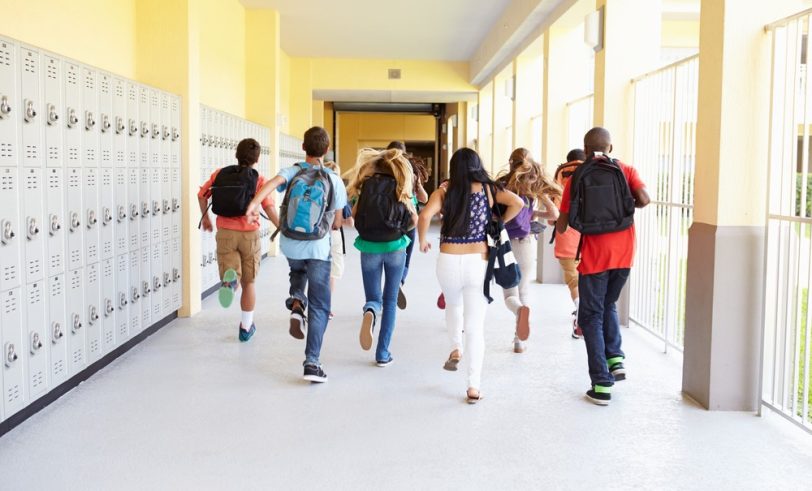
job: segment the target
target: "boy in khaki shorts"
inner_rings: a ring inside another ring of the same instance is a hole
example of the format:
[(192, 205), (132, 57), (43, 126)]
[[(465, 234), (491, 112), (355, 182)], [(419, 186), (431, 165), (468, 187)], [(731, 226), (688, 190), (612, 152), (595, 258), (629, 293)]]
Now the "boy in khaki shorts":
[[(239, 283), (243, 290), (240, 301), (242, 313), (241, 322), (239, 326), (239, 340), (243, 342), (248, 341), (256, 331), (253, 316), (256, 298), (254, 283), (259, 270), (261, 254), (259, 223), (250, 223), (244, 215), (234, 216), (217, 216), (216, 222), (217, 226), (216, 240), (219, 271), (223, 283), (218, 294), (222, 307), (230, 307)], [(246, 198), (251, 199), (267, 180), (254, 169), (260, 154), (260, 145), (255, 139), (244, 139), (238, 144), (235, 155), (239, 165), (226, 167), (216, 170), (200, 188), (198, 195), (199, 204), (203, 216), (201, 224), (204, 230), (211, 232), (212, 226), (208, 213), (208, 203), (212, 195), (212, 187), (216, 189), (223, 184), (216, 183), (218, 175), (223, 171), (235, 173), (243, 172), (249, 179), (252, 174), (256, 180), (256, 186)], [(268, 197), (262, 201), (261, 206), (274, 225), (278, 227), (278, 218), (272, 198)]]

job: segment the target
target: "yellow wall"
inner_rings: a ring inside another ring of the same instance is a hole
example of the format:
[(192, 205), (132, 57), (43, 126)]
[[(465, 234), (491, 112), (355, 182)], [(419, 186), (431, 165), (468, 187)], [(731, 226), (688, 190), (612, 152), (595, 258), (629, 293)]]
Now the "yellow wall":
[[(313, 89), (344, 90), (398, 90), (421, 91), (456, 91), (475, 92), (476, 88), (468, 83), (468, 64), (463, 62), (396, 60), (341, 59), (324, 58), (305, 58), (312, 65)], [(388, 80), (388, 68), (400, 68), (402, 72), (402, 80)]]
[(136, 0), (88, 0), (68, 2), (64, 0), (4, 0), (0, 9), (3, 18), (2, 35), (24, 42), (128, 78), (136, 78)]
[(662, 22), (661, 45), (664, 47), (694, 48), (699, 48), (699, 20), (665, 20)]
[(280, 106), (278, 112), (283, 118), (280, 122), (280, 132), (290, 134), (290, 113), (291, 103), (290, 99), (291, 91), (290, 77), (291, 71), (291, 59), (284, 51), (280, 51)]
[(301, 137), (306, 130), (315, 124), (313, 120), (313, 97), (311, 65), (305, 58), (292, 58), (288, 75), (289, 85), (289, 99), (290, 103), (288, 108), (289, 130), (293, 136)]
[(246, 53), (245, 45), (246, 37), (246, 19), (245, 10), (238, 0), (205, 0), (200, 2), (200, 68), (201, 102), (205, 104), (240, 117), (245, 117)]
[(367, 146), (384, 147), (393, 140), (410, 141), (435, 141), (436, 119), (430, 115), (419, 115), (345, 112), (338, 114), (338, 162), (344, 172), (354, 165), (359, 150)]

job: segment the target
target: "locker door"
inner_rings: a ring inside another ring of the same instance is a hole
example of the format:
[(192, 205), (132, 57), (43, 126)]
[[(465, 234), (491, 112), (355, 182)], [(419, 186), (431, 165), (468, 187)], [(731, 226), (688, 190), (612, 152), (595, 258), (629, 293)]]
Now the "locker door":
[(65, 252), (66, 248), (64, 224), (65, 218), (64, 214), (65, 204), (63, 181), (63, 170), (59, 168), (46, 168), (46, 189), (45, 202), (46, 210), (42, 226), (46, 244), (47, 275), (52, 276), (64, 273), (65, 263)]
[(181, 308), (182, 304), (182, 250), (181, 246), (182, 242), (180, 237), (176, 237), (172, 241), (172, 311), (175, 311)]
[(93, 263), (98, 262), (100, 257), (100, 233), (99, 231), (101, 218), (99, 212), (99, 168), (95, 167), (85, 167), (84, 184), (82, 191), (84, 202), (84, 212), (82, 216), (84, 227), (84, 243), (86, 250), (86, 265)]
[(0, 290), (7, 290), (21, 286), (21, 276), (22, 272), (21, 241), (19, 234), (24, 233), (20, 226), (18, 192), (19, 188), (18, 171), (16, 167), (0, 167)]
[(20, 90), (21, 98), (20, 115), (22, 144), (21, 161), (23, 166), (36, 167), (44, 165), (42, 152), (44, 135), (43, 130), (43, 109), (41, 63), (40, 53), (36, 50), (23, 46), (20, 50)]
[(19, 101), (17, 72), (16, 74), (17, 54), (16, 46), (11, 42), (0, 39), (0, 166), (18, 166), (17, 155), (17, 144), (18, 118), (16, 114), (22, 112)]
[(181, 223), (182, 218), (181, 205), (181, 170), (177, 165), (171, 169), (171, 206), (172, 210), (171, 223), (171, 238), (180, 238), (182, 230)]
[(67, 286), (66, 305), (66, 332), (69, 375), (74, 375), (84, 369), (87, 363), (86, 354), (86, 325), (84, 278), (85, 272), (83, 268), (69, 271), (66, 275)]
[(83, 128), (82, 135), (83, 163), (85, 168), (99, 167), (99, 132), (97, 123), (99, 118), (99, 98), (98, 75), (96, 71), (88, 67), (82, 67), (82, 102), (83, 114), (81, 124)]
[(101, 175), (100, 198), (100, 215), (98, 220), (100, 224), (99, 230), (101, 243), (101, 260), (113, 259), (114, 255), (115, 221), (115, 215), (117, 211), (114, 205), (114, 184), (113, 179), (114, 169), (110, 168), (104, 168), (100, 169)]
[(85, 269), (86, 278), (85, 289), (85, 304), (84, 308), (86, 324), (85, 332), (86, 338), (86, 350), (88, 358), (88, 364), (91, 364), (102, 357), (102, 321), (101, 292), (101, 272), (100, 263), (88, 264)]
[(152, 283), (151, 266), (150, 247), (148, 246), (140, 249), (140, 271), (141, 297), (140, 301), (141, 305), (141, 329), (144, 330), (151, 326), (152, 322), (151, 312), (152, 304)]
[(163, 257), (163, 248), (161, 243), (157, 243), (150, 247), (151, 262), (150, 269), (152, 277), (151, 284), (152, 293), (151, 294), (151, 320), (154, 324), (162, 318), (163, 306)]
[(172, 299), (173, 291), (172, 268), (173, 261), (172, 250), (172, 243), (170, 240), (162, 241), (161, 247), (162, 255), (162, 298), (162, 318), (167, 316), (172, 312), (173, 298)]
[(139, 194), (141, 202), (141, 206), (140, 245), (142, 248), (150, 244), (151, 230), (151, 215), (152, 205), (150, 200), (151, 194), (151, 169), (143, 167), (139, 168)]
[(128, 226), (129, 222), (128, 215), (129, 206), (127, 198), (128, 182), (128, 169), (121, 167), (114, 169), (114, 190), (113, 194), (114, 200), (113, 208), (114, 224), (114, 241), (115, 245), (114, 250), (115, 255), (126, 254), (129, 250), (129, 243)]
[(51, 386), (56, 387), (68, 378), (68, 356), (66, 335), (69, 328), (67, 324), (65, 297), (65, 275), (61, 274), (48, 279), (48, 290), (49, 294), (48, 307), (49, 316), (46, 327), (48, 331), (50, 366), (50, 378)]
[(65, 115), (65, 127), (64, 140), (65, 150), (64, 155), (66, 159), (63, 164), (68, 167), (82, 167), (81, 152), (81, 143), (85, 125), (82, 110), (82, 100), (81, 71), (78, 65), (66, 61), (63, 65), (65, 78), (64, 93)]
[(130, 304), (129, 294), (130, 288), (129, 273), (129, 254), (125, 254), (117, 255), (115, 281), (116, 285), (115, 292), (115, 325), (117, 346), (123, 344), (129, 337), (130, 314), (129, 310)]
[(26, 370), (28, 385), (29, 400), (33, 401), (46, 392), (49, 386), (48, 380), (49, 362), (49, 347), (46, 318), (44, 282), (30, 283), (25, 287), (26, 303), (26, 313), (25, 348), (23, 352), (26, 362)]
[(138, 86), (138, 102), (139, 128), (139, 135), (140, 139), (139, 146), (139, 166), (143, 168), (148, 167), (150, 163), (149, 146), (150, 138), (151, 134), (150, 119), (149, 92), (146, 87)]
[(43, 69), (44, 111), (45, 129), (46, 167), (62, 168), (64, 164), (62, 156), (63, 148), (63, 127), (61, 119), (65, 114), (63, 95), (64, 81), (61, 59), (43, 53), (42, 59)]
[(149, 88), (150, 113), (150, 126), (151, 130), (150, 155), (150, 167), (160, 167), (161, 143), (161, 120), (160, 97), (159, 92), (155, 89)]
[(65, 190), (66, 200), (66, 213), (63, 218), (67, 231), (66, 235), (67, 253), (67, 269), (71, 270), (81, 267), (84, 263), (85, 254), (84, 247), (84, 233), (85, 215), (82, 204), (83, 184), (83, 174), (81, 168), (68, 168), (66, 171), (66, 186)]
[(4, 413), (7, 418), (26, 406), (26, 385), (24, 379), (24, 361), (23, 361), (25, 346), (23, 342), (23, 329), (21, 289), (17, 288), (0, 293), (0, 327), (0, 344), (2, 348), (3, 365), (2, 371)]
[(140, 229), (141, 225), (139, 187), (140, 172), (138, 167), (131, 167), (126, 170), (127, 174), (127, 192), (128, 230), (128, 246), (130, 252), (138, 249), (140, 245)]
[(123, 79), (117, 78), (113, 78), (112, 83), (112, 111), (111, 116), (114, 162), (114, 166), (118, 168), (126, 168), (127, 164), (126, 141), (128, 137), (127, 106), (127, 84)]
[(102, 343), (102, 354), (107, 354), (115, 348), (116, 344), (116, 335), (117, 331), (116, 316), (117, 311), (116, 306), (118, 301), (115, 275), (116, 269), (116, 259), (110, 258), (101, 262), (102, 276), (101, 284), (102, 290), (100, 307), (101, 313)]
[(167, 168), (170, 167), (170, 157), (171, 151), (172, 133), (171, 129), (172, 125), (171, 120), (171, 97), (168, 93), (160, 92), (160, 107), (161, 143), (161, 167)]
[(113, 80), (110, 74), (104, 73), (99, 73), (98, 76), (99, 97), (98, 102), (98, 116), (100, 159), (100, 166), (105, 168), (114, 166), (114, 150), (113, 141), (115, 133), (113, 109)]
[(137, 249), (130, 251), (128, 259), (129, 283), (128, 287), (129, 297), (129, 336), (136, 336), (141, 330), (141, 319), (142, 315), (141, 306), (141, 295), (142, 297), (141, 284), (140, 250)]
[(150, 184), (151, 210), (151, 238), (150, 245), (156, 245), (161, 241), (163, 208), (161, 198), (161, 190), (162, 186), (161, 179), (161, 169), (157, 167), (149, 169), (151, 177)]
[(162, 222), (161, 240), (166, 241), (170, 240), (171, 235), (172, 218), (173, 218), (171, 197), (172, 199), (172, 181), (171, 177), (172, 169), (168, 168), (161, 168), (161, 185), (162, 207)]
[(44, 195), (42, 173), (42, 168), (21, 168), (23, 178), (22, 201), (23, 209), (22, 214), (23, 220), (22, 225), (24, 229), (20, 232), (25, 235), (24, 244), (25, 276), (28, 283), (42, 280), (45, 276), (45, 269), (44, 258), (45, 254), (44, 225)]
[(181, 143), (181, 123), (180, 106), (181, 102), (179, 97), (173, 96), (171, 99), (170, 113), (171, 129), (171, 145), (170, 149), (171, 157), (170, 166), (173, 168), (180, 168)]

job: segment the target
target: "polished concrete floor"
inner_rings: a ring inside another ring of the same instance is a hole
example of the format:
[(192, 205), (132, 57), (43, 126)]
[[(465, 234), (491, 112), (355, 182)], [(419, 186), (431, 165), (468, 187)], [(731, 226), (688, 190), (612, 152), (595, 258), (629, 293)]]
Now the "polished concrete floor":
[(326, 385), (311, 385), (301, 380), (304, 343), (288, 336), (286, 315), (281, 306), (288, 286), (285, 259), (265, 260), (259, 282), (258, 333), (248, 344), (237, 343), (238, 306), (224, 312), (212, 296), (198, 316), (172, 323), (89, 380), (0, 439), (0, 489), (525, 489), (812, 489), (812, 437), (775, 416), (760, 419), (751, 414), (706, 412), (680, 394), (680, 358), (660, 353), (658, 343), (639, 329), (624, 330), (629, 378), (617, 386), (611, 407), (596, 407), (582, 398), (588, 383), (584, 345), (568, 337), (569, 299), (564, 286), (533, 284), (532, 333), (526, 354), (512, 354), (512, 320), (500, 298), (489, 308), (486, 334), (487, 348), (483, 385), (485, 400), (473, 407), (464, 403), (465, 376), (441, 370), (448, 351), (442, 313), (435, 305), (438, 288), (434, 273), (435, 252), (416, 255), (407, 291), (410, 306), (400, 314), (392, 345), (395, 364), (385, 369), (374, 367), (372, 352), (363, 352), (358, 345), (359, 311), (363, 302), (357, 252), (349, 251), (346, 276), (341, 280), (323, 350), (323, 362), (330, 379)]

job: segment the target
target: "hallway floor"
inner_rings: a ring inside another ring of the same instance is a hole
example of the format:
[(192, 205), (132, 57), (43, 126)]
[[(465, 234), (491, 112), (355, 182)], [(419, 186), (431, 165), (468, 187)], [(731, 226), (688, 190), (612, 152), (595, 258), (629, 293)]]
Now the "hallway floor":
[(322, 356), (329, 383), (315, 386), (301, 380), (304, 343), (289, 337), (282, 303), (287, 290), (287, 265), (282, 257), (265, 260), (260, 277), (256, 336), (247, 344), (237, 343), (238, 304), (224, 312), (212, 295), (198, 316), (173, 322), (86, 382), (0, 439), (0, 489), (632, 489), (808, 489), (812, 484), (812, 437), (775, 416), (760, 419), (751, 414), (706, 412), (680, 394), (680, 359), (660, 353), (660, 344), (639, 329), (624, 330), (628, 380), (617, 385), (611, 407), (597, 407), (584, 400), (588, 380), (584, 344), (568, 337), (570, 302), (564, 286), (534, 284), (531, 320), (533, 329), (526, 354), (512, 353), (512, 319), (499, 297), (488, 310), (482, 403), (466, 405), (464, 372), (448, 373), (441, 368), (449, 352), (442, 312), (434, 305), (439, 289), (434, 273), (435, 252), (415, 255), (407, 291), (409, 306), (399, 317), (391, 348), (396, 362), (386, 369), (374, 366), (374, 351), (364, 353), (357, 342), (363, 296), (358, 255), (348, 240), (347, 272), (333, 301), (335, 317), (327, 331)]

